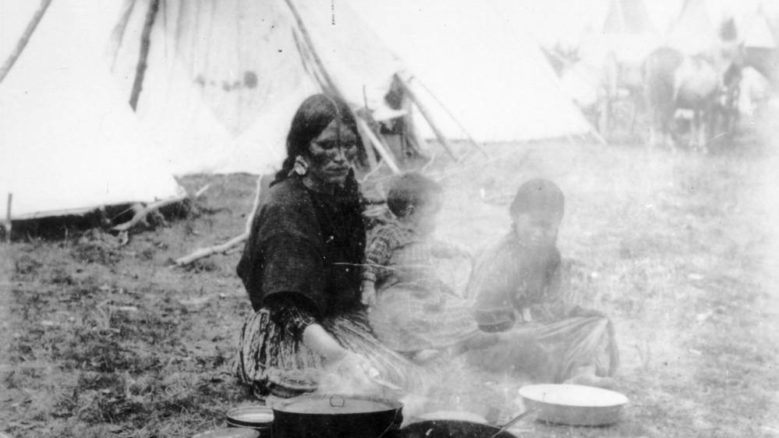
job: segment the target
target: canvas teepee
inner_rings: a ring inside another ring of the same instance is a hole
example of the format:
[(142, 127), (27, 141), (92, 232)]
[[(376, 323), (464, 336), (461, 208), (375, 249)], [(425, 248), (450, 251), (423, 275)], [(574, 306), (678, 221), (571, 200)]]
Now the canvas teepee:
[(501, 13), (500, 7), (492, 2), (476, 2), (456, 0), (432, 0), (421, 2), (410, 0), (356, 0), (349, 2), (383, 40), (404, 62), (417, 81), (424, 87), (423, 98), (446, 134), (452, 137), (463, 137), (462, 130), (454, 120), (459, 121), (476, 140), (485, 142), (533, 140), (587, 133), (591, 129), (583, 117), (561, 90), (559, 82), (534, 41), (523, 31), (525, 27), (517, 15)]
[[(464, 138), (463, 126), (479, 141), (525, 140), (585, 133), (590, 128), (559, 90), (556, 79), (533, 44), (506, 30), (507, 24), (476, 5), (469, 7), (448, 2), (426, 2), (422, 9), (409, 2), (309, 2), (297, 0), (250, 1), (244, 0), (161, 1), (160, 9), (150, 29), (148, 61), (137, 110), (142, 125), (162, 141), (163, 151), (179, 173), (240, 171), (258, 173), (273, 171), (284, 158), (284, 137), (295, 108), (308, 95), (323, 89), (340, 93), (356, 110), (365, 106), (378, 113), (390, 113), (385, 97), (396, 75), (416, 83), (420, 101), (448, 138)], [(124, 17), (115, 31), (114, 72), (125, 91), (131, 92), (151, 0), (127, 0)], [(446, 26), (446, 21), (473, 24), (476, 17), (477, 27), (465, 29)], [(427, 126), (416, 110), (417, 126)], [(421, 133), (434, 138), (429, 128)]]
[[(103, 55), (112, 24), (118, 15), (118, 4), (113, 2), (88, 2), (77, 0), (56, 0), (46, 9), (23, 50), (0, 84), (0, 219), (7, 219), (7, 194), (12, 194), (11, 219), (16, 220), (68, 214), (79, 214), (101, 206), (167, 199), (181, 195), (181, 189), (157, 154), (156, 146), (140, 132), (131, 110), (116, 88)], [(1, 59), (8, 60), (39, 6), (35, 2), (7, 0), (0, 5)]]
[(719, 44), (717, 25), (705, 0), (686, 0), (679, 15), (671, 25), (666, 37), (666, 44), (686, 54), (693, 55), (704, 53), (713, 53)]
[(583, 36), (580, 48), (580, 55), (583, 61), (592, 65), (602, 65), (608, 57), (613, 57), (617, 63), (630, 65), (641, 63), (649, 53), (661, 44), (661, 39), (649, 15), (644, 0), (611, 0), (607, 11), (598, 30), (593, 29)]
[(772, 31), (767, 17), (762, 7), (745, 14), (738, 27), (741, 39), (743, 43), (746, 55), (746, 63), (754, 68), (772, 83), (774, 87), (779, 86), (779, 46), (777, 38)]
[[(393, 75), (402, 69), (400, 61), (390, 54), (350, 10), (339, 2), (331, 3), (288, 0), (255, 1), (251, 0), (166, 0), (160, 2), (148, 39), (149, 49), (136, 112), (142, 126), (163, 144), (161, 150), (177, 173), (228, 172), (268, 173), (277, 169), (285, 155), (285, 137), (295, 110), (306, 97), (322, 90), (340, 95), (356, 110), (366, 106), (371, 110), (386, 109), (385, 94), (389, 91)], [(125, 93), (130, 96), (135, 82), (144, 27), (149, 23), (149, 10), (154, 0), (127, 0), (122, 19), (114, 30), (113, 71)]]

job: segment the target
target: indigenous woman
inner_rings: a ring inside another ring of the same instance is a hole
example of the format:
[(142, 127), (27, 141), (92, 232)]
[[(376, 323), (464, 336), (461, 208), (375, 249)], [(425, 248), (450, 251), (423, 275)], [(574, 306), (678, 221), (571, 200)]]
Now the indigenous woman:
[(616, 370), (618, 358), (612, 323), (600, 312), (575, 306), (565, 300), (562, 288), (561, 256), (556, 246), (557, 234), (564, 210), (564, 196), (558, 186), (549, 180), (537, 179), (526, 182), (520, 187), (510, 207), (512, 226), (508, 234), (484, 254), (477, 263), (469, 285), (469, 295), (476, 299), (475, 314), (481, 328), (488, 331), (506, 331), (510, 339), (472, 358), (472, 361), (492, 370), (514, 369), (537, 381), (578, 383), (599, 386), (609, 386), (613, 384), (610, 378)]
[(407, 387), (410, 363), (379, 343), (369, 329), (360, 300), (361, 266), (364, 257), (365, 235), (358, 184), (354, 176), (353, 165), (362, 146), (353, 116), (346, 104), (337, 99), (320, 94), (309, 97), (300, 106), (292, 121), (286, 144), (287, 156), (266, 197), (258, 209), (237, 271), (246, 288), (254, 311), (247, 320), (241, 332), (237, 368), (238, 378), (252, 386), (259, 398), (271, 395), (285, 397), (316, 390), (327, 371), (350, 377), (361, 383), (374, 379), (402, 387)]

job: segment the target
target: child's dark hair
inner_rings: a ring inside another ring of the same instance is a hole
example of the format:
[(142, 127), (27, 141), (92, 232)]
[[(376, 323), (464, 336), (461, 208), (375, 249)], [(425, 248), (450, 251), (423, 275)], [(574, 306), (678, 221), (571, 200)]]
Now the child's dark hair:
[(532, 179), (521, 185), (517, 192), (513, 201), (510, 206), (509, 211), (512, 218), (516, 218), (519, 214), (531, 212), (546, 213), (561, 220), (564, 213), (564, 196), (561, 190), (554, 182), (544, 179)]
[(394, 178), (391, 182), (389, 191), (387, 197), (387, 205), (391, 212), (397, 217), (401, 218), (407, 216), (412, 210), (429, 203), (433, 201), (443, 193), (443, 189), (440, 184), (425, 176), (419, 173), (413, 172), (409, 172)]

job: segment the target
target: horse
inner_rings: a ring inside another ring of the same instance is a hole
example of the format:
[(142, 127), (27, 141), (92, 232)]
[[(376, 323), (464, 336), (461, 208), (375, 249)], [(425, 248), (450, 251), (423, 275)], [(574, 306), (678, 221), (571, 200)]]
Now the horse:
[(720, 89), (720, 78), (713, 64), (702, 56), (687, 56), (675, 49), (668, 47), (660, 47), (649, 54), (642, 65), (644, 88), (644, 95), (650, 118), (650, 145), (665, 145), (673, 147), (677, 142), (677, 131), (674, 126), (676, 111), (683, 110), (690, 114), (690, 136), (689, 143), (692, 148), (706, 151), (706, 145), (711, 135), (712, 110)]

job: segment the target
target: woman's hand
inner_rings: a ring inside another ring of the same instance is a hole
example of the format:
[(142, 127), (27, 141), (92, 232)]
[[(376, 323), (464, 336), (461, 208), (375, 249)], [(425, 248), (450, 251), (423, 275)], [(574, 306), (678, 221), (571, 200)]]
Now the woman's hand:
[(312, 324), (304, 329), (302, 338), (304, 345), (324, 357), (328, 363), (338, 362), (346, 356), (347, 352), (335, 339), (332, 335), (327, 332), (320, 324)]
[(382, 390), (376, 380), (379, 376), (379, 371), (363, 356), (347, 350), (343, 357), (339, 360), (328, 363), (325, 369), (325, 374), (320, 382), (320, 391), (329, 392), (335, 392), (345, 394), (376, 394)]

